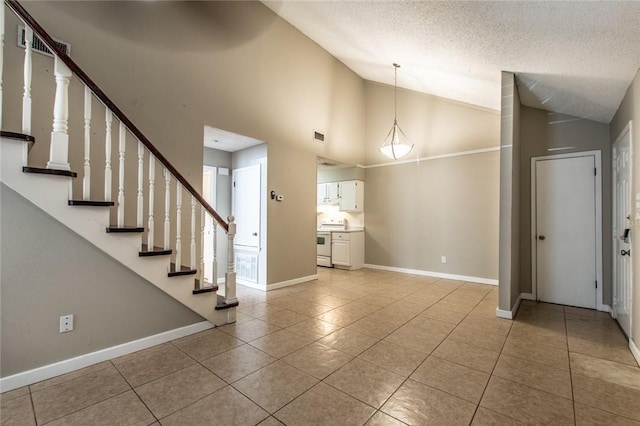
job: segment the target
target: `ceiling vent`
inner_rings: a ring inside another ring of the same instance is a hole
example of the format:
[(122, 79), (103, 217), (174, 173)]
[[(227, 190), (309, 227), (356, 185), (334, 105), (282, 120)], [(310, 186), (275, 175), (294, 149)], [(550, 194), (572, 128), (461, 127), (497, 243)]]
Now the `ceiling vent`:
[[(34, 34), (33, 38), (32, 47), (33, 51), (49, 56), (54, 57), (51, 51), (41, 39)], [(18, 25), (18, 46), (24, 48), (25, 48), (25, 25)], [(69, 43), (62, 41), (53, 38), (59, 48), (69, 56), (71, 47)]]
[(314, 140), (318, 142), (323, 143), (325, 142), (325, 136), (324, 134), (317, 131), (314, 131)]

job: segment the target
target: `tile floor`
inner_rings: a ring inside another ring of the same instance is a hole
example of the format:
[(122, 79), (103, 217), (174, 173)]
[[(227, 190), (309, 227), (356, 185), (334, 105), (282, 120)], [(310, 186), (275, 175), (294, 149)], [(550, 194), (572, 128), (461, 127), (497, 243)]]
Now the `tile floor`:
[(207, 424), (230, 425), (391, 425), (414, 424), (454, 425), (567, 424), (640, 424), (640, 371), (617, 324), (605, 313), (561, 306), (523, 302), (515, 321), (495, 318), (498, 287), (371, 270), (349, 272), (320, 268), (317, 281), (265, 293), (239, 287), (240, 304), (237, 323), (193, 335), (1, 395), (1, 425), (196, 425)]

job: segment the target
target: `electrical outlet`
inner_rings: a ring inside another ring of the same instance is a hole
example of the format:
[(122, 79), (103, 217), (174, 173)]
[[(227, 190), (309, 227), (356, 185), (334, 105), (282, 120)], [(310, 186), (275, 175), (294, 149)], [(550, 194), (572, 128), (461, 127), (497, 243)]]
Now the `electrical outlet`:
[(60, 317), (60, 321), (59, 332), (62, 333), (72, 331), (74, 327), (74, 319), (72, 314), (68, 315), (65, 315)]
[(441, 256), (441, 263), (445, 264), (446, 262), (447, 264), (447, 257), (445, 256)]

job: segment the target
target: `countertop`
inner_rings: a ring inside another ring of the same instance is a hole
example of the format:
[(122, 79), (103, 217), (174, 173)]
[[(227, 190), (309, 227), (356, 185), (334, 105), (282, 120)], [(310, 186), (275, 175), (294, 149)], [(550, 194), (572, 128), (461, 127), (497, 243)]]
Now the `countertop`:
[(316, 231), (329, 232), (338, 232), (345, 233), (356, 232), (360, 232), (364, 231), (364, 227), (350, 227), (346, 229), (337, 228), (333, 227), (326, 228), (322, 227), (318, 227)]

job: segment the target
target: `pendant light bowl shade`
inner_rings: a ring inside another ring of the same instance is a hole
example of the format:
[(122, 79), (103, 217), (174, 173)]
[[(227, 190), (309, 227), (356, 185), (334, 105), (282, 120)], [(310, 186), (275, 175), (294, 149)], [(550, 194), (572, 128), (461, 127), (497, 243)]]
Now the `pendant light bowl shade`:
[(382, 154), (391, 159), (399, 159), (407, 155), (412, 149), (414, 145), (410, 143), (407, 137), (397, 123), (397, 69), (401, 66), (395, 63), (394, 64), (394, 122), (392, 127), (387, 135), (383, 144), (379, 149)]
[(399, 159), (407, 155), (412, 149), (414, 145), (409, 142), (406, 136), (399, 126), (396, 119), (387, 136), (383, 144), (379, 149), (382, 154), (391, 159)]

